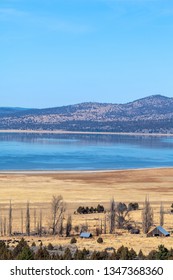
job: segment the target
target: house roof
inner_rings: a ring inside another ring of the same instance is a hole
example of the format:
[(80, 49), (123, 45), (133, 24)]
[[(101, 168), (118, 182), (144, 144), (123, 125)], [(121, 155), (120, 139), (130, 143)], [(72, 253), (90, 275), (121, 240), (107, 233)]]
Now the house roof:
[(149, 234), (153, 232), (153, 231), (157, 229), (157, 231), (161, 232), (162, 234), (166, 236), (170, 235), (170, 233), (165, 230), (162, 226), (158, 226), (156, 227), (152, 227), (152, 229), (147, 233)]
[(159, 226), (157, 226), (157, 228), (161, 233), (165, 235), (169, 235), (169, 234), (163, 227)]
[(92, 234), (89, 232), (82, 232), (80, 235), (80, 237), (88, 238), (91, 237)]

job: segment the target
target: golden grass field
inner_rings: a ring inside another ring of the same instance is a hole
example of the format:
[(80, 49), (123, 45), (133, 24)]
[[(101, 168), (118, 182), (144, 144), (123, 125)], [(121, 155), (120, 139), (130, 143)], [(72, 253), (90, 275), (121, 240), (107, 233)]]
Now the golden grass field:
[[(170, 212), (170, 207), (173, 202), (173, 168), (162, 168), (160, 169), (152, 169), (97, 172), (72, 172), (28, 173), (0, 173), (0, 213), (1, 217), (7, 216), (8, 212), (9, 200), (11, 200), (13, 208), (13, 230), (20, 231), (20, 215), (21, 207), (25, 212), (26, 206), (26, 202), (29, 201), (31, 208), (31, 222), (33, 225), (33, 212), (35, 208), (38, 215), (41, 208), (43, 213), (43, 225), (48, 223), (50, 215), (50, 204), (52, 195), (62, 195), (66, 203), (67, 213), (72, 214), (73, 226), (83, 224), (87, 222), (90, 231), (94, 231), (94, 228), (99, 225), (102, 214), (74, 215), (74, 212), (79, 205), (86, 206), (97, 206), (98, 203), (103, 204), (106, 209), (109, 209), (109, 204), (112, 197), (117, 202), (123, 202), (127, 203), (134, 202), (139, 202), (140, 210), (131, 212), (131, 218), (135, 221), (137, 226), (141, 228), (141, 209), (146, 195), (148, 195), (152, 206), (154, 210), (154, 221), (155, 225), (159, 225), (159, 210), (161, 200), (165, 210), (165, 221), (164, 228), (168, 231), (173, 231), (173, 216)], [(124, 230), (116, 230), (121, 235), (103, 235), (104, 242), (101, 245), (97, 243), (97, 237), (86, 240), (78, 238), (77, 245), (80, 249), (84, 247), (91, 250), (102, 250), (107, 247), (119, 248), (122, 244), (134, 249), (138, 252), (141, 248), (145, 254), (159, 245), (163, 244), (169, 248), (173, 247), (173, 235), (166, 238), (156, 237), (148, 238), (143, 234), (133, 235)], [(71, 238), (46, 236), (41, 237), (45, 245), (50, 242), (55, 245), (60, 244), (69, 244)], [(27, 237), (27, 241), (32, 239), (36, 241), (40, 238), (36, 237)], [(5, 239), (2, 235), (1, 239)]]

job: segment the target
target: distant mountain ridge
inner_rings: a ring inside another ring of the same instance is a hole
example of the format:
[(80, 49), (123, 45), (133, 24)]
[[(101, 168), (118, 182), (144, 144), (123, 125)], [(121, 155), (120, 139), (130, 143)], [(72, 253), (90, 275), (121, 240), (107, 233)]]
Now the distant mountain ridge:
[(153, 95), (124, 104), (101, 103), (93, 102), (88, 102), (72, 105), (51, 108), (37, 109), (15, 108), (6, 108), (0, 107), (0, 129), (16, 129), (47, 130), (59, 130), (78, 131), (125, 132), (161, 133), (173, 133), (173, 98), (160, 95)]

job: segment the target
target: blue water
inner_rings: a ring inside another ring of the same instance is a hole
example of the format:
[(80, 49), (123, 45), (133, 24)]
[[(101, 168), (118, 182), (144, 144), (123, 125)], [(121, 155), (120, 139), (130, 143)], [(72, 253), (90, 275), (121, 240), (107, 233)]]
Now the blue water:
[(62, 134), (28, 134), (6, 133), (0, 133), (0, 170), (86, 170), (119, 169), (140, 168), (163, 167), (173, 167), (173, 137), (136, 136), (118, 135), (80, 135), (76, 134), (72, 135)]

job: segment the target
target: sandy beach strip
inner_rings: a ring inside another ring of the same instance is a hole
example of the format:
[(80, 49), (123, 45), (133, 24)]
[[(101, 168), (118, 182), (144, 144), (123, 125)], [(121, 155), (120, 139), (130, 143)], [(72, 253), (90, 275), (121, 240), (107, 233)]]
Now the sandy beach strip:
[(0, 133), (25, 133), (30, 134), (28, 133), (39, 134), (81, 134), (102, 135), (121, 135), (138, 136), (154, 136), (165, 137), (165, 136), (169, 137), (173, 136), (173, 134), (169, 133), (170, 134), (166, 133), (142, 133), (124, 132), (100, 132), (82, 131), (73, 131), (55, 130), (24, 130), (10, 129), (8, 130), (0, 130)]
[(159, 171), (159, 170), (164, 172), (164, 170), (173, 170), (173, 166), (171, 167), (157, 167), (141, 168), (137, 168), (119, 169), (110, 169), (92, 170), (0, 170), (0, 174), (22, 174), (41, 175), (48, 174), (46, 175), (57, 174), (89, 174), (87, 175), (91, 174), (96, 173), (94, 174), (103, 173), (109, 173), (111, 174), (121, 172), (127, 173), (125, 172), (142, 171), (152, 170), (155, 171)]

